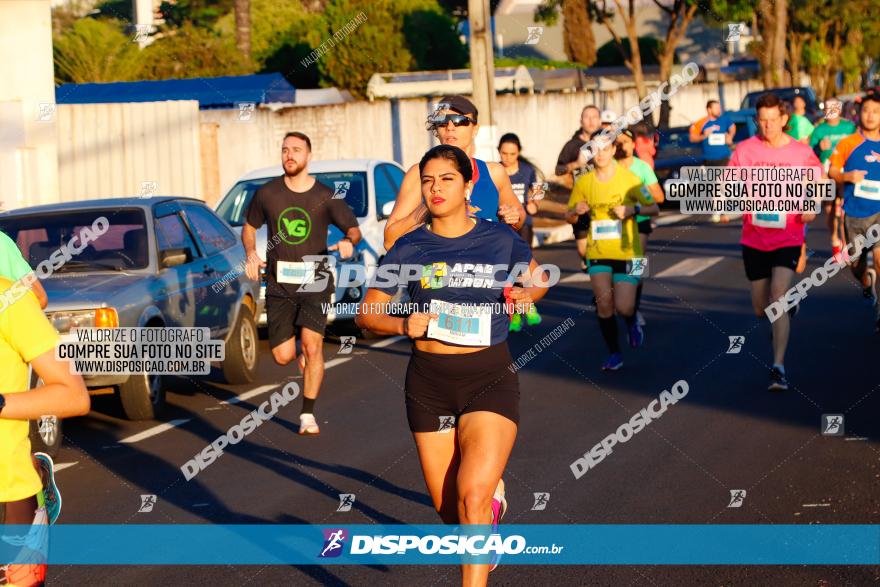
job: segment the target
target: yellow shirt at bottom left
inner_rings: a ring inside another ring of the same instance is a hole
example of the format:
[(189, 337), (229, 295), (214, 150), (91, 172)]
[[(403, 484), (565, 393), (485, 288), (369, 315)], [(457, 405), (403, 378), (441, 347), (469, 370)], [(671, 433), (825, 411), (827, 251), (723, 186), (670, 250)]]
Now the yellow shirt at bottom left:
[[(0, 278), (0, 312), (0, 391), (4, 396), (25, 391), (29, 388), (28, 373), (28, 363), (45, 352), (53, 351), (59, 340), (59, 336), (40, 308), (36, 296), (30, 292), (15, 300), (13, 295), (16, 289), (9, 290), (12, 283), (8, 279)], [(33, 496), (43, 488), (40, 479), (33, 465), (29, 437), (29, 424), (27, 420), (15, 420), (0, 418), (0, 502), (17, 501)]]

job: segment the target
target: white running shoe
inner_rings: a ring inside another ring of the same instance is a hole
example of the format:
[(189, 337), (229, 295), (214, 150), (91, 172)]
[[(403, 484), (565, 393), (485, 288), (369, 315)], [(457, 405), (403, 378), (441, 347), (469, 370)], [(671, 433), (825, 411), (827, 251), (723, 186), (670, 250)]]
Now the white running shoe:
[(300, 420), (299, 435), (318, 435), (320, 432), (319, 427), (313, 414), (307, 413), (300, 414)]

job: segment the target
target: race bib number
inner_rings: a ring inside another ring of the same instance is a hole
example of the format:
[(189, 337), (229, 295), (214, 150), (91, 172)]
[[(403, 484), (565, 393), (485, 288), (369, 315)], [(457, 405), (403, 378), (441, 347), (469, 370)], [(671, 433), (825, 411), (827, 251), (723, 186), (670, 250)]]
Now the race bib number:
[(722, 146), (726, 144), (726, 135), (722, 133), (717, 133), (715, 134), (709, 135), (708, 140), (708, 144), (712, 146)]
[(276, 265), (276, 281), (280, 283), (301, 285), (313, 283), (315, 279), (315, 275), (316, 263), (311, 261), (309, 262), (290, 262), (278, 261)]
[(592, 220), (590, 225), (592, 233), (592, 240), (605, 240), (620, 239), (622, 232), (622, 222), (618, 219), (607, 219), (605, 220)]
[(863, 179), (861, 182), (854, 184), (854, 189), (853, 193), (855, 197), (859, 197), (874, 200), (880, 200), (880, 181)]
[(786, 227), (786, 216), (780, 213), (758, 213), (754, 214), (752, 223), (756, 226), (765, 228), (782, 229)]
[(449, 343), (467, 346), (489, 346), (491, 338), (491, 308), (487, 306), (478, 306), (454, 304), (440, 300), (430, 300), (430, 312), (439, 315), (438, 319), (429, 321), (427, 337)]

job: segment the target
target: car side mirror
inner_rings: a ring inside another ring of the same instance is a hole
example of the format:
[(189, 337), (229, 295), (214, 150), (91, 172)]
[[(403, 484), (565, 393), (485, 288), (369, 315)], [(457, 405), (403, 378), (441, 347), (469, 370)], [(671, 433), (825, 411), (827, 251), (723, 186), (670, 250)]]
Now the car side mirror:
[(394, 208), (395, 200), (392, 200), (385, 203), (382, 207), (380, 213), (380, 220), (389, 218)]
[(168, 268), (184, 264), (191, 261), (191, 252), (189, 248), (173, 248), (160, 251), (160, 268)]

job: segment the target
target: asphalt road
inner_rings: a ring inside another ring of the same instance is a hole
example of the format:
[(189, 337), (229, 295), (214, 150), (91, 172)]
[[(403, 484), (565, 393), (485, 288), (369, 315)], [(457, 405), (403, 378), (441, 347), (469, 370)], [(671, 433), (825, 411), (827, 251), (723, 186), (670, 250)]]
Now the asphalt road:
[[(505, 477), (510, 508), (504, 523), (597, 524), (880, 524), (880, 338), (872, 332), (871, 314), (851, 276), (843, 272), (819, 289), (812, 290), (795, 319), (787, 363), (791, 389), (783, 394), (766, 391), (771, 357), (768, 326), (753, 318), (738, 246), (739, 224), (721, 225), (674, 217), (653, 234), (642, 309), (648, 322), (645, 347), (624, 350), (625, 368), (613, 374), (599, 370), (606, 355), (590, 302), (589, 284), (577, 273), (573, 241), (536, 250), (538, 261), (560, 265), (564, 278), (539, 305), (545, 322), (510, 337), (511, 355), (516, 358), (569, 317), (575, 325), (520, 370), (522, 420)], [(247, 386), (227, 387), (208, 379), (170, 378), (166, 429), (156, 431), (157, 422), (125, 422), (111, 397), (96, 397), (90, 416), (66, 422), (57, 478), (65, 499), (61, 523), (369, 524), (439, 523), (428, 499), (405, 418), (402, 389), (410, 345), (402, 339), (359, 339), (352, 354), (338, 355), (339, 341), (329, 337), (324, 348), (329, 367), (317, 409), (322, 434), (314, 439), (297, 436), (299, 399), (187, 483), (178, 468), (289, 380), (299, 380), (292, 368), (275, 366), (263, 340), (259, 381)], [(350, 566), (97, 567), (61, 566), (50, 568), (50, 584), (185, 585), (196, 583), (218, 585), (446, 585), (458, 582), (457, 567)], [(880, 568), (783, 566), (502, 566), (489, 578), (492, 585), (863, 585), (880, 583)], [(689, 383), (689, 395), (577, 480), (568, 465), (681, 378)], [(818, 226), (809, 233), (812, 269), (829, 256), (827, 233)], [(845, 415), (845, 437), (829, 437), (819, 433), (822, 413)], [(357, 502), (349, 513), (336, 513), (339, 493), (355, 493)], [(532, 511), (534, 492), (549, 492), (549, 505), (544, 511)], [(142, 493), (158, 496), (153, 511), (139, 513)], [(742, 507), (728, 508), (733, 488), (747, 491)], [(745, 336), (741, 353), (728, 353), (729, 336)], [(256, 394), (235, 403), (236, 397), (249, 392)]]

